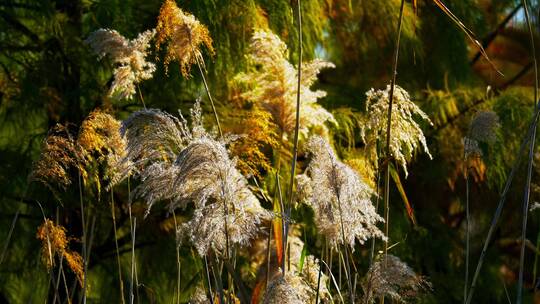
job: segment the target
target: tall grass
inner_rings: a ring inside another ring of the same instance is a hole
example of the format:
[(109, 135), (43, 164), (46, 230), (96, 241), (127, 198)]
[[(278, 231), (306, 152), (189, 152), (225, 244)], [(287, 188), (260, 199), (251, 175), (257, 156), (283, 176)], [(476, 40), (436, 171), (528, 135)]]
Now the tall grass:
[[(179, 61), (182, 74), (188, 78), (190, 66), (196, 63), (219, 135), (207, 132), (203, 125), (198, 100), (191, 116), (192, 126), (181, 113), (179, 118), (157, 110), (147, 109), (139, 86), (142, 76), (120, 86), (122, 68), (129, 68), (128, 74), (141, 72), (125, 62), (126, 58), (142, 60), (148, 68), (154, 64), (146, 61), (146, 43), (129, 40), (112, 30), (99, 30), (100, 35), (106, 35), (90, 43), (113, 58), (115, 48), (120, 44), (122, 56), (112, 60), (115, 65), (115, 88), (126, 100), (137, 93), (144, 109), (130, 116), (122, 128), (123, 136), (133, 141), (128, 142), (122, 164), (130, 166), (123, 178), (127, 177), (129, 224), (131, 237), (128, 303), (140, 300), (137, 272), (136, 245), (137, 218), (132, 213), (132, 196), (147, 203), (147, 216), (154, 202), (165, 201), (174, 221), (176, 272), (173, 303), (180, 303), (187, 292), (204, 284), (207, 302), (230, 303), (236, 301), (249, 302), (247, 283), (264, 287), (262, 294), (251, 302), (288, 303), (294, 299), (306, 302), (345, 301), (341, 293), (348, 290), (348, 303), (399, 300), (410, 293), (401, 292), (408, 289), (415, 296), (429, 284), (399, 259), (390, 254), (390, 180), (394, 160), (405, 166), (420, 145), (429, 155), (425, 138), (419, 124), (414, 125), (415, 139), (408, 138), (396, 145), (392, 139), (404, 129), (400, 114), (414, 122), (413, 116), (418, 114), (429, 123), (429, 119), (410, 99), (408, 93), (396, 84), (405, 11), (405, 0), (400, 0), (390, 82), (387, 91), (370, 89), (367, 104), (376, 93), (387, 106), (379, 123), (383, 129), (370, 131), (376, 134), (375, 160), (366, 155), (366, 167), (376, 170), (376, 192), (364, 179), (375, 178), (347, 163), (343, 155), (337, 156), (332, 147), (332, 137), (324, 123), (337, 123), (328, 111), (313, 116), (320, 122), (303, 125), (304, 111), (325, 95), (321, 91), (305, 93), (321, 68), (334, 65), (317, 61), (303, 63), (302, 1), (298, 0), (293, 8), (298, 42), (298, 61), (296, 69), (286, 58), (285, 74), (295, 76), (294, 102), (279, 90), (261, 93), (258, 88), (253, 89), (260, 97), (282, 99), (294, 104), (294, 128), (277, 127), (281, 147), (262, 147), (267, 154), (275, 153), (278, 163), (267, 174), (262, 186), (253, 186), (237, 167), (236, 159), (227, 148), (233, 136), (228, 136), (227, 113), (219, 113), (209, 87), (200, 45), (212, 49), (209, 31), (193, 16), (180, 10), (172, 0), (166, 0), (160, 14), (157, 33), (158, 45), (168, 44), (166, 65), (172, 60)], [(463, 302), (470, 303), (486, 251), (523, 152), (529, 143), (528, 175), (524, 201), (523, 240), (526, 228), (534, 144), (540, 108), (536, 104), (535, 112), (500, 201), (469, 291), (468, 287), (470, 243), (469, 169), (465, 167), (466, 197), (466, 257)], [(88, 268), (97, 214), (87, 209), (83, 174), (79, 169), (78, 180), (82, 233), (83, 282), (81, 300), (85, 304), (89, 287), (87, 280)], [(298, 254), (298, 235), (308, 233), (297, 228), (305, 224), (291, 220), (296, 203), (306, 205), (313, 213), (320, 249), (319, 261), (307, 252), (308, 246), (302, 242), (302, 251)], [(182, 281), (182, 275), (191, 265), (182, 264), (181, 246), (194, 246), (204, 267), (191, 282)], [(114, 192), (110, 188), (110, 202), (121, 303), (125, 302), (119, 243)], [(362, 274), (356, 246), (365, 244), (373, 238), (369, 251), (369, 270)], [(291, 157), (289, 182), (282, 193), (280, 177), (281, 157)], [(275, 202), (274, 214), (261, 206), (259, 194), (273, 187), (277, 190), (273, 201), (265, 198), (267, 204)], [(60, 264), (59, 273), (50, 273), (56, 301), (63, 270)], [(437, 5), (474, 40), (469, 31), (439, 0)], [(246, 99), (250, 106), (269, 113), (269, 120), (273, 119), (271, 111), (255, 101), (252, 95)], [(258, 35), (284, 46), (277, 35), (261, 30)], [(375, 237), (384, 239), (384, 250), (380, 256), (375, 254)], [(383, 216), (372, 206), (373, 199), (379, 206), (379, 192), (383, 193)], [(522, 241), (519, 288), (521, 294), (524, 257)], [(303, 165), (302, 147), (306, 149), (307, 165), (302, 175), (297, 173)], [(132, 191), (129, 177), (139, 177), (140, 185)], [(18, 210), (8, 236), (9, 241), (19, 214)], [(366, 142), (365, 155), (369, 153), (364, 128), (360, 136)], [(385, 218), (384, 234), (376, 226)], [(272, 238), (273, 234), (276, 254), (278, 262), (274, 263)], [(325, 159), (312, 150), (314, 142), (319, 144), (318, 151)], [(385, 175), (382, 190), (380, 184), (383, 171)], [(294, 85), (290, 77), (282, 82)], [(108, 45), (112, 38), (118, 44)], [(254, 70), (265, 69), (255, 64)], [(268, 235), (264, 235), (266, 227), (270, 227)], [(408, 102), (402, 109), (402, 99)], [(145, 73), (154, 73), (150, 67)], [(372, 113), (366, 113), (366, 122)], [(384, 150), (378, 150), (384, 141)], [(314, 135), (319, 132), (328, 137)], [(538, 88), (535, 84), (535, 101)], [(334, 299), (328, 290), (335, 292)], [(64, 288), (69, 292), (64, 278)], [(246, 282), (242, 276), (250, 276)]]

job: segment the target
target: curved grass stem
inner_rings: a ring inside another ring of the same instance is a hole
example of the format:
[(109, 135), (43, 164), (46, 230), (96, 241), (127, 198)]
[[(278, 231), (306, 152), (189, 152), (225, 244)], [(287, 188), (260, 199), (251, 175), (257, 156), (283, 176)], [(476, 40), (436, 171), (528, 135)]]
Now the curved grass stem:
[[(291, 172), (288, 191), (288, 196), (289, 200), (287, 206), (286, 216), (290, 219), (294, 198), (293, 193), (298, 151), (299, 128), (300, 120), (301, 90), (302, 64), (303, 57), (302, 36), (302, 23), (301, 4), (301, 0), (297, 0), (297, 21), (298, 43), (298, 61), (297, 82), (296, 103), (295, 126), (294, 133), (293, 154), (291, 168)], [(288, 233), (289, 229), (287, 221), (285, 222), (283, 240), (283, 250), (286, 252), (288, 240)], [(285, 276), (285, 267), (283, 267), (283, 276)], [(285, 260), (285, 256), (284, 254), (283, 260)]]
[[(522, 230), (521, 239), (520, 258), (516, 304), (522, 304), (523, 277), (524, 273), (525, 245), (526, 233), (530, 194), (532, 171), (535, 146), (536, 128), (534, 128), (529, 145), (529, 151), (527, 169), (527, 175), (523, 201), (522, 214)], [(529, 13), (528, 5), (526, 0), (522, 0), (523, 7), (529, 32), (531, 49), (533, 60), (535, 81), (534, 88), (534, 100), (537, 101), (538, 96), (538, 71), (535, 46), (534, 36), (531, 23), (531, 19)]]
[(490, 225), (476, 269), (471, 282), (471, 286), (468, 292), (466, 304), (470, 304), (475, 290), (478, 277), (483, 264), (488, 247), (502, 212), (502, 209), (506, 201), (506, 198), (514, 177), (518, 169), (521, 162), (521, 158), (528, 144), (532, 138), (533, 133), (536, 129), (540, 115), (540, 109), (537, 102), (535, 112), (529, 125), (528, 131), (521, 144), (512, 168), (509, 174), (494, 215)]
[(116, 219), (115, 212), (114, 193), (112, 188), (110, 192), (111, 198), (111, 213), (112, 217), (114, 234), (115, 244), (116, 255), (117, 259), (118, 269), (119, 283), (120, 287), (121, 303), (125, 304), (124, 293), (124, 285), (122, 276), (121, 265), (119, 249), (118, 242), (117, 232)]
[(391, 153), (390, 149), (391, 133), (391, 126), (394, 92), (396, 83), (398, 62), (399, 56), (400, 40), (403, 20), (404, 0), (401, 0), (397, 32), (396, 46), (394, 52), (394, 53), (391, 84), (390, 85), (389, 100), (386, 135), (386, 170), (384, 190), (385, 221), (385, 235), (386, 239), (384, 248), (385, 256), (386, 257), (388, 252), (389, 218), (389, 199), (390, 177), (390, 161)]

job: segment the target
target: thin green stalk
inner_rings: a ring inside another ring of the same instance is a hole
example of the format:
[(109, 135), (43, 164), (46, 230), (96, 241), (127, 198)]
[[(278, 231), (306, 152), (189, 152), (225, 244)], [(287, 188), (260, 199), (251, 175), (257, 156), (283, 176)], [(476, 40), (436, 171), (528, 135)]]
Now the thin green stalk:
[(220, 304), (224, 304), (224, 293), (222, 284), (221, 279), (221, 277), (216, 276), (216, 272), (215, 272), (214, 268), (219, 268), (217, 264), (215, 259), (214, 258), (212, 265), (209, 267), (211, 267), (211, 271), (214, 278), (214, 282), (215, 288), (218, 292), (219, 296), (219, 302)]
[[(317, 284), (316, 297), (315, 304), (317, 304), (319, 303), (320, 285), (322, 273), (322, 264), (323, 263), (319, 262), (319, 266)], [(322, 261), (324, 250), (324, 246), (321, 246), (321, 253), (320, 260)]]
[[(91, 220), (90, 231), (88, 238), (87, 249), (87, 258), (86, 256), (87, 264), (89, 265), (91, 260), (91, 256), (93, 245), (94, 235), (96, 220), (96, 216), (92, 216)], [(73, 282), (77, 282), (76, 278)]]
[[(46, 235), (47, 241), (47, 245), (49, 260), (49, 264), (52, 265), (54, 264), (54, 256), (52, 250), (52, 246), (51, 241), (49, 235), (49, 231), (47, 228)], [(57, 298), (59, 299), (58, 290), (55, 286), (54, 281), (54, 271), (52, 266), (48, 273), (50, 274), (49, 281), (49, 289), (52, 284), (55, 293), (54, 296), (53, 300), (53, 304), (54, 304)], [(43, 219), (44, 224), (47, 220), (42, 206), (40, 202), (36, 201), (41, 211), (43, 218)]]
[[(136, 266), (135, 251), (136, 235), (135, 237), (136, 231), (136, 218), (133, 218), (132, 211), (132, 196), (128, 195), (128, 209), (130, 224), (130, 232), (132, 241), (131, 257), (130, 292), (130, 304), (133, 304), (135, 295), (133, 290), (134, 288), (134, 277), (136, 274)], [(127, 181), (128, 191), (129, 195), (131, 192), (130, 178), (128, 175)], [(136, 281), (135, 287), (138, 294), (138, 286)]]
[(475, 290), (477, 280), (484, 261), (487, 250), (487, 248), (495, 230), (497, 223), (501, 215), (506, 199), (509, 190), (520, 163), (522, 155), (527, 145), (531, 139), (534, 131), (537, 127), (538, 121), (540, 114), (540, 108), (537, 103), (535, 112), (530, 123), (528, 131), (520, 146), (512, 168), (508, 177), (497, 207), (490, 226), (476, 269), (471, 282), (471, 286), (468, 292), (466, 304), (470, 304)]
[(179, 304), (180, 302), (180, 294), (181, 288), (180, 290), (181, 284), (181, 264), (180, 255), (179, 244), (177, 235), (178, 231), (178, 226), (176, 216), (174, 209), (173, 210), (173, 214), (175, 229), (175, 241), (176, 239), (175, 246), (176, 250), (177, 270), (177, 287), (176, 285), (177, 292), (176, 303)]
[(201, 78), (202, 78), (206, 93), (211, 104), (212, 109), (214, 116), (215, 121), (221, 138), (223, 139), (223, 134), (215, 105), (208, 86), (204, 72), (202, 68), (202, 65), (198, 56), (195, 56), (198, 68), (200, 72)]
[(505, 293), (506, 298), (509, 304), (512, 304), (510, 298), (506, 285), (503, 278), (501, 278), (501, 282), (502, 282)]
[(539, 256), (538, 252), (540, 252), (540, 230), (537, 235), (536, 247), (534, 263), (533, 268), (533, 279), (534, 292), (535, 294), (538, 289), (537, 286), (537, 273)]
[(25, 188), (23, 195), (19, 201), (18, 204), (18, 208), (15, 214), (10, 227), (9, 230), (8, 235), (4, 244), (1, 255), (0, 256), (0, 266), (1, 266), (4, 260), (5, 256), (6, 253), (10, 243), (12, 235), (22, 208), (21, 204), (24, 199), (25, 199), (30, 187), (29, 183)]
[(282, 230), (282, 263), (281, 267), (283, 272), (283, 276), (285, 273), (285, 262), (286, 258), (285, 255), (287, 247), (287, 243), (285, 239), (286, 237), (287, 232), (287, 228), (286, 226), (288, 222), (287, 220), (287, 216), (286, 212), (282, 195), (281, 182), (280, 184), (279, 172), (276, 172), (276, 180), (279, 200), (281, 212)]
[(265, 289), (267, 288), (269, 280), (270, 271), (271, 251), (271, 242), (273, 230), (273, 224), (271, 221), (267, 242), (267, 250), (266, 254), (267, 258), (266, 265), (265, 287)]
[[(375, 209), (377, 214), (379, 211), (379, 207), (380, 197), (379, 193), (380, 189), (380, 170), (377, 170), (376, 187), (376, 202)], [(376, 239), (377, 238), (373, 237), (371, 243), (370, 255), (369, 260), (370, 261), (369, 265), (371, 266), (373, 264), (375, 249)]]
[[(56, 280), (57, 281), (53, 282), (55, 290), (58, 290), (60, 282), (61, 275), (63, 271), (63, 263), (64, 255), (62, 254), (60, 258), (59, 265), (59, 267)], [(52, 303), (55, 303), (57, 299), (57, 294), (58, 296), (58, 302), (60, 302), (59, 292), (56, 292), (53, 299)], [(66, 295), (67, 297), (67, 294)]]
[[(298, 142), (299, 134), (301, 95), (300, 88), (301, 90), (302, 64), (303, 57), (302, 38), (302, 23), (301, 4), (301, 0), (297, 0), (297, 20), (298, 42), (298, 62), (297, 83), (296, 106), (295, 128), (294, 133), (293, 155), (291, 167), (291, 172), (288, 193), (289, 202), (287, 208), (287, 217), (291, 216), (292, 207), (294, 199), (293, 195), (294, 183), (298, 151)], [(284, 230), (283, 241), (283, 247), (286, 251), (288, 240), (288, 224), (286, 221)], [(283, 267), (283, 278), (285, 275), (285, 267)]]
[[(227, 188), (225, 184), (225, 177), (222, 171), (220, 169), (219, 172), (219, 176), (221, 183), (221, 193), (223, 198), (224, 220), (224, 229), (226, 245), (226, 253), (225, 257), (228, 264), (230, 261), (230, 245), (229, 240), (228, 217), (228, 209), (226, 197)], [(232, 273), (229, 270), (227, 277), (228, 282), (230, 282)], [(220, 276), (220, 285), (222, 284), (221, 279), (222, 276)], [(232, 271), (234, 274), (234, 269), (233, 267)], [(223, 268), (221, 268), (221, 271), (223, 271)], [(217, 120), (217, 116), (216, 114), (216, 118)], [(220, 295), (222, 296), (222, 292)]]
[(82, 300), (83, 304), (86, 304), (87, 276), (87, 267), (88, 269), (86, 246), (86, 231), (85, 218), (83, 198), (82, 191), (81, 174), (79, 170), (78, 178), (79, 196), (81, 213), (82, 231), (82, 247), (83, 269), (83, 281)]
[[(67, 281), (64, 270), (62, 268), (61, 275), (62, 275), (62, 279), (66, 295), (66, 297), (62, 303), (65, 303), (69, 298), (70, 300), (70, 293), (67, 285)], [(70, 302), (71, 304), (71, 301)]]
[(133, 225), (134, 223), (133, 229), (132, 252), (133, 266), (135, 278), (135, 290), (137, 301), (138, 304), (140, 300), (139, 291), (139, 282), (138, 278), (137, 265), (135, 262), (135, 252), (134, 250), (135, 246), (136, 234), (137, 222), (137, 218), (132, 219), (134, 220)]
[[(521, 238), (520, 261), (518, 281), (517, 299), (516, 304), (522, 304), (523, 274), (524, 270), (525, 248), (526, 230), (528, 214), (530, 194), (531, 181), (533, 165), (534, 151), (535, 147), (536, 127), (532, 133), (529, 150), (528, 167), (526, 183), (524, 193), (524, 197), (522, 213), (522, 231)], [(530, 37), (531, 50), (532, 52), (535, 78), (534, 93), (534, 99), (536, 104), (538, 91), (538, 71), (534, 38), (527, 2), (526, 0), (522, 0), (522, 4), (524, 9), (525, 15)]]
[(117, 234), (117, 230), (115, 212), (115, 207), (113, 190), (112, 188), (110, 192), (111, 196), (111, 210), (113, 226), (115, 242), (116, 256), (117, 257), (118, 271), (120, 288), (121, 302), (125, 304), (124, 293), (124, 286), (122, 277), (121, 264), (119, 250)]
[(20, 213), (22, 206), (21, 208), (20, 204), (13, 218), (5, 243), (3, 247), (2, 253), (0, 256), (0, 265), (1, 265), (3, 261), (9, 244), (15, 227)]
[(464, 295), (463, 302), (466, 303), (468, 286), (469, 272), (469, 268), (470, 246), (470, 222), (469, 199), (469, 195), (470, 191), (469, 187), (468, 168), (467, 161), (465, 158), (465, 169), (466, 197), (466, 242), (465, 265), (465, 270), (464, 291)]
[(211, 282), (209, 269), (207, 257), (208, 256), (204, 255), (204, 265), (206, 278), (207, 284), (207, 296), (209, 300), (210, 304), (213, 304), (213, 295), (211, 286)]
[(141, 101), (144, 109), (146, 110), (147, 109), (145, 104), (141, 89), (140, 88), (138, 83), (136, 84), (137, 86), (137, 88), (139, 95)]
[[(343, 213), (341, 203), (340, 194), (340, 190), (335, 182), (334, 185), (334, 189), (333, 189), (337, 199), (339, 214), (340, 225), (342, 238), (343, 242), (343, 247), (345, 254), (345, 274), (348, 286), (349, 292), (349, 297), (352, 304), (354, 304), (354, 293), (352, 283), (352, 276), (349, 257), (348, 247), (346, 242), (346, 238), (343, 220)], [(335, 180), (337, 179), (337, 169), (334, 163), (332, 165), (332, 179)]]
[(384, 192), (385, 218), (385, 235), (386, 239), (385, 244), (385, 257), (387, 256), (388, 250), (389, 222), (389, 200), (390, 178), (390, 163), (391, 153), (390, 149), (391, 133), (391, 124), (394, 93), (397, 75), (397, 70), (399, 54), (401, 32), (403, 20), (404, 0), (401, 0), (397, 32), (396, 46), (394, 51), (394, 55), (392, 72), (392, 76), (389, 95), (389, 101), (386, 136), (386, 171)]

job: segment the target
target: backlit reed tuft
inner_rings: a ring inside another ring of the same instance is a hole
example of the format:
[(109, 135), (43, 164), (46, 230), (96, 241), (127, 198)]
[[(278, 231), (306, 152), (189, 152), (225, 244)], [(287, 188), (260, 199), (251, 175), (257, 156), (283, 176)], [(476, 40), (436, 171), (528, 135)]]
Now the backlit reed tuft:
[[(414, 152), (421, 147), (428, 155), (431, 158), (424, 134), (419, 124), (413, 118), (418, 117), (432, 125), (429, 118), (415, 103), (411, 101), (408, 92), (396, 85), (394, 91), (393, 106), (391, 126), (390, 151), (391, 157), (397, 161), (407, 176), (407, 163), (412, 157)], [(377, 141), (386, 137), (390, 86), (388, 85), (385, 90), (377, 90), (371, 89), (366, 92), (366, 105), (367, 117), (363, 126), (361, 136), (371, 150), (372, 158), (375, 162), (379, 161), (376, 155), (376, 147)], [(381, 144), (386, 144), (381, 141)]]
[(180, 119), (156, 110), (146, 110), (135, 113), (124, 122), (122, 130), (127, 139), (127, 159), (133, 163), (140, 176), (141, 183), (134, 191), (134, 195), (144, 198), (148, 206), (147, 213), (157, 201), (169, 201), (168, 209), (185, 208), (193, 204), (194, 209), (193, 216), (186, 222), (182, 224), (178, 232), (180, 239), (188, 239), (195, 247), (200, 255), (206, 255), (209, 249), (222, 254), (227, 246), (226, 232), (231, 246), (235, 245), (244, 246), (259, 233), (258, 225), (263, 220), (268, 220), (272, 214), (262, 208), (258, 200), (249, 189), (246, 180), (236, 168), (236, 160), (230, 159), (224, 142), (215, 140), (202, 126), (200, 104), (198, 100), (191, 112), (192, 121), (191, 126), (181, 115)]
[(70, 240), (66, 236), (66, 228), (56, 224), (50, 220), (46, 219), (44, 223), (38, 228), (36, 238), (42, 242), (41, 248), (43, 261), (49, 270), (56, 264), (56, 258), (65, 260), (68, 266), (76, 275), (79, 282), (82, 287), (84, 274), (83, 267), (83, 261), (81, 256), (77, 252), (69, 250), (68, 245)]
[(109, 181), (109, 185), (117, 180), (120, 173), (126, 170), (123, 166), (123, 159), (126, 155), (126, 142), (120, 133), (121, 123), (112, 116), (99, 110), (94, 110), (82, 123), (77, 141), (80, 146), (85, 152), (85, 160), (87, 163), (92, 162), (104, 163), (105, 167), (105, 179)]
[(317, 288), (319, 285), (319, 303), (329, 303), (330, 299), (330, 295), (327, 288), (328, 278), (324, 273), (321, 273), (320, 285), (318, 280), (319, 276), (319, 263), (317, 259), (311, 255), (305, 256), (301, 272), (299, 268), (300, 256), (303, 246), (303, 242), (297, 238), (291, 238), (291, 243), (297, 240), (300, 246), (296, 246), (296, 252), (299, 254), (293, 254), (293, 250), (294, 244), (291, 244), (291, 269), (283, 276), (278, 272), (270, 282), (264, 294), (262, 303), (268, 304), (277, 303), (315, 303), (317, 295)]
[(259, 202), (252, 192), (248, 189), (246, 180), (235, 167), (236, 161), (230, 159), (224, 144), (209, 138), (201, 138), (194, 141), (179, 154), (174, 166), (175, 174), (170, 181), (173, 186), (171, 209), (184, 206), (188, 202), (194, 202), (195, 210), (192, 218), (181, 226), (179, 234), (189, 239), (194, 245), (200, 255), (205, 255), (210, 249), (221, 254), (226, 248), (226, 240), (225, 229), (227, 229), (230, 245), (246, 246), (259, 232), (259, 225), (261, 221), (270, 219), (271, 214), (260, 206)]
[(479, 146), (479, 143), (492, 143), (496, 140), (497, 134), (500, 124), (498, 115), (492, 111), (480, 111), (475, 116), (470, 123), (467, 135), (464, 139), (465, 158), (471, 155), (482, 155), (482, 152)]
[(48, 135), (45, 139), (39, 159), (35, 162), (30, 176), (30, 180), (38, 181), (42, 183), (53, 191), (55, 184), (64, 190), (72, 183), (72, 174), (71, 170), (78, 170), (83, 177), (87, 176), (86, 170), (82, 164), (85, 157), (84, 151), (75, 140), (66, 126), (58, 124), (50, 130)]
[(385, 255), (379, 260), (373, 263), (368, 272), (362, 284), (362, 288), (364, 292), (364, 296), (363, 303), (375, 303), (376, 298), (384, 297), (388, 297), (397, 302), (406, 302), (414, 299), (422, 292), (431, 289), (431, 284), (422, 276), (418, 275), (405, 263), (398, 258), (392, 255)]
[(90, 35), (85, 41), (94, 51), (100, 58), (107, 56), (111, 59), (115, 66), (114, 71), (114, 79), (109, 90), (109, 96), (119, 99), (131, 99), (136, 92), (136, 85), (143, 80), (151, 79), (156, 68), (154, 64), (146, 60), (150, 40), (155, 36), (155, 30), (149, 30), (139, 34), (137, 38), (132, 40), (127, 39), (115, 30), (105, 29), (100, 29), (90, 34)]
[(179, 61), (182, 74), (185, 78), (190, 75), (191, 65), (204, 62), (200, 48), (204, 44), (212, 55), (214, 51), (212, 44), (212, 39), (207, 28), (202, 24), (192, 15), (184, 11), (177, 6), (174, 0), (166, 0), (161, 7), (156, 29), (157, 33), (156, 42), (156, 47), (159, 49), (162, 45), (167, 44), (164, 63), (166, 68), (173, 61)]
[(384, 221), (376, 212), (371, 200), (375, 193), (350, 167), (344, 164), (339, 160), (330, 146), (322, 137), (312, 136), (306, 144), (306, 150), (310, 156), (309, 164), (304, 174), (297, 176), (298, 191), (302, 200), (314, 209), (315, 217), (315, 222), (319, 232), (327, 238), (333, 246), (344, 244), (354, 247), (356, 239), (361, 245), (368, 239), (374, 237), (384, 238), (383, 233), (377, 228), (376, 223)]
[[(247, 89), (243, 92), (242, 97), (257, 104), (262, 108), (272, 114), (274, 123), (278, 126), (283, 135), (292, 135), (295, 127), (296, 103), (296, 96), (298, 88), (297, 79), (297, 70), (288, 60), (287, 46), (272, 31), (258, 30), (253, 34), (248, 58), (252, 67), (247, 73), (239, 74), (236, 78), (240, 83), (244, 83)], [(314, 84), (320, 71), (325, 68), (335, 67), (332, 63), (317, 59), (310, 62), (302, 63), (302, 76), (300, 86), (301, 99), (300, 116), (300, 134), (306, 137), (310, 128), (319, 128), (326, 132), (325, 122), (335, 122), (332, 115), (316, 102), (327, 94), (320, 90), (313, 91), (309, 88)]]

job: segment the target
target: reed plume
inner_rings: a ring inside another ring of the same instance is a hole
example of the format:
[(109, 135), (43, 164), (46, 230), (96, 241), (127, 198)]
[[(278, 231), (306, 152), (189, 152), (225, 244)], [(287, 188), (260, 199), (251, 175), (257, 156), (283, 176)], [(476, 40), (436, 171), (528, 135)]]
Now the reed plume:
[(193, 217), (179, 228), (179, 234), (189, 238), (201, 256), (212, 250), (219, 253), (223, 253), (227, 246), (227, 232), (230, 245), (244, 247), (259, 233), (259, 225), (261, 221), (271, 219), (271, 214), (260, 206), (259, 202), (252, 192), (248, 189), (246, 180), (235, 167), (236, 161), (230, 159), (223, 143), (207, 138), (202, 138), (194, 141), (180, 153), (174, 165), (176, 174), (172, 180), (174, 191), (169, 209), (185, 206), (186, 202), (194, 202), (195, 208)]
[[(330, 303), (330, 295), (327, 286), (328, 278), (325, 274), (321, 273), (320, 285), (318, 280), (319, 276), (319, 261), (314, 257), (310, 255), (306, 256), (301, 270), (299, 269), (300, 255), (304, 243), (297, 238), (291, 237), (289, 245), (291, 246), (291, 269), (283, 276), (279, 271), (274, 277), (265, 291), (262, 303), (266, 304), (279, 303), (289, 304), (294, 303), (316, 303), (317, 289), (319, 285), (319, 303)], [(293, 256), (292, 249), (296, 240), (300, 241), (302, 247), (296, 246), (298, 255)]]
[[(242, 93), (242, 97), (260, 106), (267, 111), (272, 114), (273, 120), (283, 134), (290, 137), (293, 133), (295, 128), (297, 82), (297, 69), (287, 60), (288, 56), (287, 46), (278, 36), (267, 30), (256, 30), (252, 38), (248, 59), (252, 67), (251, 71), (237, 75), (236, 80), (246, 85), (247, 89)], [(316, 59), (310, 62), (302, 63), (302, 67), (300, 83), (301, 105), (299, 133), (306, 137), (310, 128), (319, 128), (323, 134), (327, 132), (326, 122), (336, 123), (332, 115), (316, 102), (327, 94), (320, 90), (313, 91), (309, 88), (317, 81), (317, 76), (322, 69), (334, 67), (332, 63)]]
[(162, 45), (167, 44), (166, 50), (166, 54), (164, 62), (166, 70), (171, 61), (179, 61), (181, 72), (184, 77), (190, 77), (191, 65), (204, 62), (200, 48), (204, 44), (212, 55), (214, 52), (212, 41), (208, 29), (202, 24), (192, 15), (184, 11), (177, 6), (174, 0), (166, 0), (161, 7), (156, 29), (157, 33), (156, 42), (156, 48), (160, 49)]
[(482, 156), (482, 152), (478, 143), (493, 143), (496, 139), (498, 130), (500, 126), (498, 115), (492, 111), (480, 111), (475, 116), (470, 123), (467, 135), (464, 139), (464, 152), (466, 158), (473, 155)]
[(78, 169), (84, 178), (88, 175), (87, 172), (82, 164), (85, 157), (84, 150), (81, 149), (66, 126), (58, 124), (50, 130), (48, 135), (43, 143), (42, 150), (40, 157), (34, 164), (33, 169), (30, 175), (30, 180), (37, 181), (42, 183), (54, 192), (54, 184), (65, 190), (72, 182), (72, 178), (70, 170)]
[(431, 284), (427, 281), (425, 277), (418, 275), (405, 263), (398, 258), (392, 255), (383, 255), (380, 260), (373, 263), (368, 272), (362, 284), (362, 288), (364, 293), (363, 303), (375, 303), (376, 298), (384, 297), (388, 297), (395, 301), (404, 303), (415, 298), (422, 292), (431, 289)]
[(191, 141), (204, 136), (208, 136), (202, 125), (202, 116), (199, 99), (191, 110), (191, 124), (180, 114), (179, 118), (159, 110), (153, 109), (147, 109), (136, 112), (131, 115), (122, 123), (121, 132), (127, 143), (126, 150), (126, 157), (122, 160), (124, 170), (121, 176), (126, 177), (130, 174), (140, 175), (142, 181), (141, 185), (134, 192), (145, 199), (148, 205), (147, 213), (156, 201), (172, 198), (175, 192), (170, 182), (177, 173), (177, 167), (173, 165), (179, 153), (188, 146)]
[(113, 73), (114, 79), (109, 90), (109, 96), (119, 99), (131, 99), (136, 92), (136, 85), (140, 82), (152, 78), (155, 68), (155, 64), (146, 60), (148, 53), (149, 43), (155, 35), (155, 30), (148, 30), (139, 34), (137, 38), (130, 40), (126, 38), (116, 31), (109, 29), (100, 29), (90, 34), (85, 41), (94, 51), (100, 59), (106, 56), (110, 58), (115, 66)]
[(202, 287), (197, 287), (189, 302), (191, 304), (205, 304), (211, 302), (211, 303), (214, 301), (209, 301), (205, 291)]
[(354, 248), (355, 240), (362, 244), (368, 239), (374, 237), (384, 238), (383, 233), (377, 228), (376, 224), (383, 221), (372, 204), (371, 199), (376, 193), (348, 166), (344, 164), (339, 160), (330, 146), (322, 137), (314, 136), (309, 138), (306, 144), (306, 149), (310, 155), (310, 160), (305, 173), (297, 177), (299, 194), (301, 199), (314, 209), (315, 217), (315, 222), (319, 232), (327, 238), (334, 247), (340, 244), (348, 245)]
[(81, 256), (76, 252), (69, 249), (68, 246), (70, 239), (67, 238), (66, 233), (66, 229), (60, 225), (56, 225), (53, 221), (46, 219), (44, 223), (38, 228), (36, 238), (42, 242), (41, 248), (43, 261), (49, 270), (54, 266), (56, 257), (65, 259), (68, 266), (76, 275), (79, 283), (82, 287), (84, 277), (83, 260)]
[[(394, 91), (389, 146), (391, 155), (403, 169), (407, 177), (408, 173), (407, 168), (407, 163), (412, 157), (414, 152), (420, 147), (427, 153), (430, 158), (432, 157), (427, 146), (426, 140), (422, 130), (414, 118), (417, 116), (431, 125), (432, 123), (427, 115), (415, 104), (411, 100), (408, 92), (396, 85)], [(379, 138), (386, 138), (387, 130), (387, 126), (386, 121), (388, 116), (390, 85), (384, 90), (377, 90), (371, 89), (366, 92), (366, 110), (368, 114), (361, 132), (361, 136), (370, 150), (372, 160), (377, 164), (378, 158), (376, 151), (376, 145)]]
[[(262, 208), (258, 200), (249, 189), (246, 180), (236, 168), (236, 159), (230, 159), (224, 142), (215, 140), (202, 126), (200, 103), (198, 100), (191, 112), (192, 123), (188, 124), (181, 114), (179, 119), (158, 110), (145, 110), (135, 113), (124, 122), (122, 132), (127, 140), (127, 160), (133, 163), (141, 179), (141, 183), (134, 191), (135, 195), (144, 198), (147, 204), (147, 215), (154, 202), (168, 200), (168, 209), (185, 208), (193, 202), (194, 208), (193, 218), (181, 225), (178, 232), (180, 238), (190, 240), (202, 257), (211, 249), (220, 254), (226, 249), (228, 240), (233, 245), (245, 246), (259, 232), (258, 225), (261, 221), (270, 219), (270, 213)], [(228, 227), (224, 229), (226, 221)]]
[(85, 151), (85, 160), (86, 164), (95, 162), (105, 164), (105, 178), (109, 183), (109, 187), (117, 181), (121, 172), (127, 170), (123, 161), (126, 155), (126, 141), (120, 134), (121, 123), (111, 115), (98, 110), (93, 110), (82, 123), (77, 140), (78, 145)]

